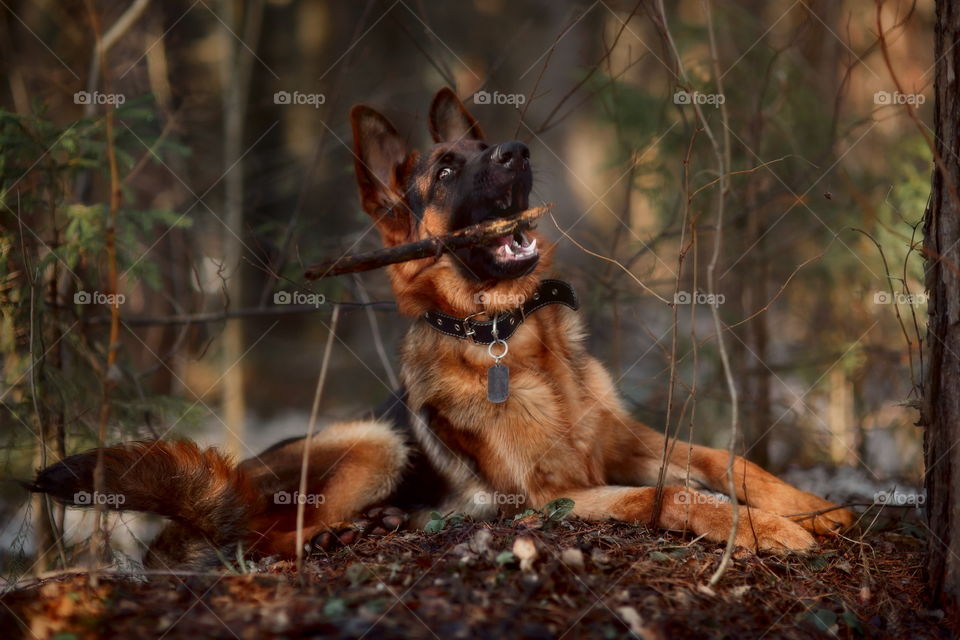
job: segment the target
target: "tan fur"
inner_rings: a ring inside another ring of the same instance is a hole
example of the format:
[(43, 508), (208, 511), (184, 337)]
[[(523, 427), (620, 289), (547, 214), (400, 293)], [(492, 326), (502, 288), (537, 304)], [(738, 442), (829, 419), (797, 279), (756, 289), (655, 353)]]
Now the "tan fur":
[[(321, 431), (310, 440), (310, 446), (306, 494), (318, 498), (313, 503), (306, 503), (304, 522), (304, 540), (308, 540), (318, 533), (344, 523), (357, 515), (366, 507), (383, 500), (393, 491), (407, 460), (408, 451), (400, 438), (386, 423), (364, 421), (334, 424)], [(262, 553), (290, 556), (296, 554), (296, 503), (278, 504), (272, 498), (278, 491), (299, 492), (304, 440), (298, 440), (282, 448), (245, 461), (241, 466), (267, 497), (268, 507), (253, 523), (254, 546)]]
[[(235, 561), (238, 549), (263, 555), (295, 556), (297, 503), (292, 496), (299, 491), (304, 440), (299, 439), (236, 465), (214, 449), (201, 450), (195, 443), (180, 441), (153, 441), (102, 448), (105, 472), (101, 492), (122, 496), (123, 501), (106, 505), (111, 509), (153, 512), (172, 519), (152, 542), (144, 560), (147, 566), (163, 569), (181, 567), (202, 568)], [(305, 495), (311, 496), (304, 509), (304, 540), (340, 525), (392, 493), (407, 462), (408, 449), (391, 425), (373, 420), (336, 424), (317, 433), (310, 441), (309, 464)], [(45, 492), (68, 504), (76, 504), (76, 492), (94, 492), (93, 471), (97, 463), (98, 449), (71, 456), (40, 471), (31, 489)], [(284, 491), (291, 499), (278, 502), (277, 495)]]
[[(652, 485), (656, 482), (664, 449), (664, 436), (634, 420), (625, 411), (608, 373), (583, 347), (583, 330), (574, 312), (554, 305), (534, 313), (512, 336), (504, 362), (510, 369), (510, 397), (503, 405), (486, 401), (486, 372), (491, 363), (486, 346), (446, 336), (418, 322), (411, 328), (402, 345), (402, 378), (412, 413), (430, 409), (433, 417), (421, 439), (430, 441), (424, 450), (452, 487), (448, 504), (468, 505), (478, 490), (523, 496), (525, 506), (538, 507), (560, 496), (576, 500), (575, 513), (587, 518), (653, 522), (670, 529), (688, 529), (718, 542), (727, 539), (732, 517), (730, 506), (706, 495), (677, 486), (686, 478), (689, 452), (691, 485), (722, 492), (726, 487), (727, 452), (683, 444), (673, 447), (659, 515), (655, 517)], [(815, 544), (811, 533), (825, 533), (852, 524), (852, 514), (841, 508), (820, 516), (790, 520), (780, 517), (833, 508), (831, 503), (790, 486), (739, 457), (734, 465), (738, 499), (744, 504), (737, 543), (756, 548), (807, 550)], [(393, 265), (389, 273), (400, 311), (415, 317), (433, 308), (459, 317), (483, 311), (492, 313), (517, 304), (486, 308), (477, 302), (477, 292), (493, 293), (488, 300), (514, 300), (531, 295), (549, 267), (553, 249), (535, 234), (542, 252), (537, 269), (523, 277), (507, 281), (479, 282), (463, 277), (451, 255)], [(428, 204), (418, 224), (411, 220), (409, 227), (414, 238), (446, 233), (449, 213)], [(439, 111), (455, 119), (459, 109), (462, 121), (457, 130), (474, 121), (459, 102), (441, 92), (433, 103), (457, 101)], [(356, 138), (358, 152), (363, 154), (370, 141)], [(444, 125), (432, 122), (436, 108), (432, 108), (431, 131), (444, 131)], [(458, 141), (433, 152), (458, 149)], [(385, 245), (396, 241), (394, 236), (384, 233)]]
[[(463, 454), (475, 462), (476, 475), (448, 474), (461, 503), (476, 492), (478, 484), (490, 492), (524, 495), (524, 506), (538, 507), (560, 496), (576, 500), (574, 513), (590, 519), (614, 518), (636, 522), (653, 521), (653, 489), (639, 486), (656, 483), (664, 444), (662, 435), (628, 417), (604, 368), (581, 348), (578, 326), (567, 309), (552, 307), (536, 313), (513, 336), (505, 362), (511, 369), (511, 396), (502, 406), (485, 401), (486, 368), (491, 365), (485, 346), (452, 339), (419, 324), (412, 329), (404, 343), (402, 373), (412, 411), (430, 405), (440, 412), (437, 436), (451, 449), (446, 455)], [(738, 500), (758, 509), (744, 510), (737, 541), (747, 547), (810, 549), (814, 539), (802, 529), (821, 534), (852, 523), (852, 517), (845, 509), (798, 521), (803, 527), (772, 514), (793, 515), (834, 507), (831, 503), (794, 488), (739, 457), (735, 465)], [(678, 496), (686, 495), (681, 487), (667, 486), (658, 523), (665, 528), (688, 529), (717, 541), (727, 539), (731, 509), (709, 497), (677, 502)], [(691, 485), (724, 492), (728, 453), (694, 445), (691, 452)], [(667, 483), (683, 482), (689, 445), (678, 444), (668, 465)], [(469, 440), (470, 448), (457, 446)]]

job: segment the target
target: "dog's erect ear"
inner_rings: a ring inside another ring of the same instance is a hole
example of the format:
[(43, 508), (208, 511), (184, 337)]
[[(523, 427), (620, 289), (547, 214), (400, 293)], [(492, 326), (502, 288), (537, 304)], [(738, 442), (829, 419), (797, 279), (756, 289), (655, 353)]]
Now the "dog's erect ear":
[(406, 144), (391, 123), (380, 113), (363, 105), (355, 105), (350, 112), (354, 140), (355, 168), (363, 209), (374, 218), (387, 244), (402, 241), (409, 229), (410, 213), (404, 201), (404, 175), (415, 158), (407, 153)]
[(478, 122), (467, 110), (463, 103), (450, 88), (445, 87), (438, 91), (431, 104), (429, 115), (430, 131), (435, 142), (449, 142), (464, 139), (480, 140), (485, 137)]

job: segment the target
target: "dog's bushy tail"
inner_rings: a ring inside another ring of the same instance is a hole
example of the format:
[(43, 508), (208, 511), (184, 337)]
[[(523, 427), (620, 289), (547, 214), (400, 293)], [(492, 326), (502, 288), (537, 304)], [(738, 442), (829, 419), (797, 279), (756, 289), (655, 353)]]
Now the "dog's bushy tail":
[[(29, 490), (46, 493), (69, 506), (94, 507), (98, 503), (111, 510), (143, 511), (162, 515), (197, 531), (216, 546), (230, 546), (248, 534), (250, 520), (263, 509), (262, 498), (247, 475), (225, 455), (213, 448), (203, 450), (193, 442), (156, 440), (138, 442), (97, 449), (70, 456), (40, 471)], [(100, 487), (95, 487), (94, 475), (98, 459), (98, 452), (102, 454), (103, 478)]]

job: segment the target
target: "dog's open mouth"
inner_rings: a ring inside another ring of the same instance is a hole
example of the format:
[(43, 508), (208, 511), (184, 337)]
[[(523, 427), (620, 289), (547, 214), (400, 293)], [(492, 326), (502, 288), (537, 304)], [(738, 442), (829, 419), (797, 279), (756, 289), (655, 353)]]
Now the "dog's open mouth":
[[(528, 236), (521, 231), (517, 231), (512, 234), (495, 238), (490, 245), (495, 262), (501, 265), (513, 265), (527, 261), (538, 256), (537, 240)], [(500, 218), (509, 218), (515, 216), (529, 208), (529, 197), (525, 190), (519, 183), (515, 183), (502, 197), (494, 201), (495, 217)]]
[[(466, 247), (455, 252), (457, 263), (465, 272), (478, 281), (503, 280), (519, 278), (532, 272), (539, 262), (540, 254), (536, 234), (530, 231), (531, 226), (488, 240), (482, 244)], [(481, 181), (487, 184), (477, 196), (464, 203), (465, 207), (456, 211), (457, 228), (497, 220), (513, 220), (529, 208), (531, 184), (529, 170), (521, 176), (512, 172), (496, 172), (486, 176)]]
[(517, 231), (511, 235), (502, 236), (494, 240), (494, 257), (497, 262), (503, 264), (521, 262), (537, 256), (538, 256), (537, 239), (529, 237), (521, 231)]

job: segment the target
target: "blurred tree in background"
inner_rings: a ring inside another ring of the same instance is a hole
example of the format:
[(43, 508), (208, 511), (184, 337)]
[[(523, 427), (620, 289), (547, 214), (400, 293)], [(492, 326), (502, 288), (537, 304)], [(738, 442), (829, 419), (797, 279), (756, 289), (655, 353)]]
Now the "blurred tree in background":
[[(957, 185), (960, 174), (960, 165), (955, 151), (960, 143), (958, 128), (958, 108), (960, 97), (953, 71), (960, 60), (954, 50), (960, 36), (960, 13), (953, 4), (940, 0), (937, 4), (935, 35), (935, 109), (933, 130), (924, 136), (934, 153), (936, 169), (933, 173), (930, 199), (924, 226), (924, 249), (927, 255), (926, 286), (930, 294), (927, 355), (929, 362), (919, 423), (925, 427), (925, 487), (928, 492), (928, 518), (929, 526), (927, 568), (932, 602), (954, 617), (960, 610), (960, 524), (957, 518), (957, 480), (960, 473), (960, 460), (956, 448), (960, 427), (960, 325), (960, 269), (957, 265), (960, 241), (960, 192)], [(924, 134), (923, 124), (917, 125)]]
[[(709, 15), (700, 0), (589, 3), (585, 1), (355, 2), (273, 0), (36, 2), (21, 0), (0, 7), (0, 236), (3, 469), (9, 478), (28, 478), (35, 466), (96, 442), (104, 385), (111, 385), (106, 440), (185, 434), (250, 455), (269, 443), (304, 430), (333, 303), (352, 303), (340, 328), (323, 410), (327, 419), (343, 418), (382, 400), (392, 385), (395, 343), (410, 321), (393, 313), (385, 274), (370, 273), (304, 285), (303, 266), (343, 252), (374, 248), (378, 241), (356, 200), (347, 110), (359, 101), (382, 109), (414, 145), (427, 143), (426, 104), (440, 85), (456, 87), (493, 140), (522, 139), (532, 147), (536, 199), (558, 203), (541, 228), (559, 244), (556, 265), (581, 293), (593, 352), (611, 368), (634, 412), (651, 424), (708, 444), (725, 445), (730, 411), (707, 294), (706, 272), (716, 234), (723, 233), (714, 292), (737, 387), (742, 424), (740, 452), (779, 471), (791, 464), (851, 465), (873, 480), (920, 478), (921, 445), (911, 404), (918, 401), (925, 318), (919, 226), (929, 191), (931, 152), (903, 107), (910, 100), (922, 122), (931, 122), (933, 2), (835, 0), (711, 2)], [(26, 505), (19, 486), (0, 486), (5, 570), (18, 571), (66, 557), (91, 529), (47, 504)], [(106, 240), (111, 184), (106, 145), (116, 149), (122, 198), (117, 217), (118, 291), (109, 292)], [(877, 40), (878, 11), (901, 91), (895, 86)], [(112, 310), (120, 315), (115, 367), (107, 369)], [(319, 294), (324, 304), (285, 304), (292, 292)], [(727, 213), (719, 230), (714, 212), (720, 197)], [(724, 181), (718, 173), (714, 142), (723, 150)], [(107, 527), (119, 537), (127, 528), (119, 516)], [(99, 70), (96, 23), (106, 50)], [(114, 309), (103, 293), (125, 297)]]

